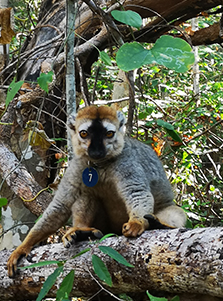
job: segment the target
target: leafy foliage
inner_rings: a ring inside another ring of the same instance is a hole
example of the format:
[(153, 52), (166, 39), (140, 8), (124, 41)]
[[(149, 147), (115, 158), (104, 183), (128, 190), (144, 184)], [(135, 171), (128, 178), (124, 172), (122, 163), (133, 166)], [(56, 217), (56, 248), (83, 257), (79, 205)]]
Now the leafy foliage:
[[(155, 297), (152, 295), (147, 291), (146, 294), (147, 292), (147, 296), (148, 296), (150, 301), (168, 301), (168, 299), (163, 297), (159, 298), (161, 297)], [(176, 296), (172, 298), (171, 301), (180, 301), (179, 297), (177, 296)]]
[(19, 90), (24, 82), (25, 81), (21, 81), (15, 82), (15, 77), (9, 86), (7, 93), (5, 104), (6, 108), (6, 110), (8, 106), (11, 101), (12, 101), (16, 94)]
[(129, 10), (125, 11), (113, 10), (111, 13), (112, 16), (118, 21), (128, 25), (136, 28), (140, 28), (142, 25), (142, 20), (141, 16), (137, 13), (133, 11)]
[(41, 73), (39, 77), (38, 76), (37, 81), (41, 88), (47, 93), (48, 93), (48, 84), (52, 82), (53, 78), (53, 71), (49, 71), (48, 73)]
[(22, 33), (16, 37), (14, 37), (12, 43), (10, 44), (10, 48), (13, 52), (13, 54), (18, 53), (21, 46), (21, 45), (25, 40), (27, 35), (28, 36), (29, 36), (31, 32), (35, 27), (37, 23), (40, 5), (41, 4), (41, 0), (9, 0), (9, 7), (13, 7), (15, 22), (14, 21), (15, 32), (18, 33)]
[(136, 42), (126, 43), (118, 50), (116, 58), (117, 64), (119, 68), (125, 71), (129, 71), (138, 68), (142, 67), (143, 65), (152, 64), (156, 63), (162, 65), (178, 72), (186, 72), (191, 66), (194, 62), (194, 55), (191, 48), (188, 43), (183, 40), (178, 38), (174, 38), (170, 36), (161, 36), (154, 45), (151, 49), (146, 49), (140, 44)]
[[(48, 277), (44, 283), (42, 288), (38, 296), (37, 301), (41, 301), (46, 295), (54, 284), (62, 272), (63, 274), (63, 269), (64, 263), (68, 260), (62, 261), (57, 261), (54, 260), (50, 261), (45, 261), (32, 264), (28, 266), (18, 267), (18, 269), (24, 269), (37, 267), (41, 267), (46, 265), (57, 264), (58, 268), (50, 275)], [(99, 256), (95, 254), (92, 254), (91, 259), (93, 268), (95, 273), (99, 278), (101, 280), (107, 284), (107, 285), (112, 286), (112, 279), (110, 274), (106, 266)], [(72, 290), (74, 278), (74, 271), (72, 270), (63, 280), (57, 292), (56, 301), (68, 300), (69, 295)], [(124, 265), (128, 267), (135, 267), (127, 262), (125, 258), (115, 250), (110, 247), (104, 246), (98, 246), (98, 249), (102, 252), (118, 262), (119, 263)], [(92, 250), (91, 248), (87, 248), (70, 258), (72, 259), (76, 258)], [(107, 238), (115, 234), (108, 234), (100, 239), (99, 243), (103, 241)], [(99, 244), (97, 242), (93, 244)]]
[(1, 221), (2, 211), (2, 207), (6, 206), (8, 204), (8, 200), (6, 198), (2, 197), (0, 199), (0, 219)]
[(117, 251), (110, 247), (106, 246), (100, 246), (98, 247), (100, 251), (108, 255), (115, 260), (120, 263), (128, 267), (134, 267), (134, 266), (128, 263), (124, 257), (117, 252)]
[(58, 277), (63, 271), (63, 266), (61, 266), (57, 268), (52, 274), (48, 276), (47, 280), (45, 281), (41, 290), (38, 296), (36, 301), (40, 301), (44, 298), (51, 288), (56, 281)]
[(72, 270), (66, 275), (61, 284), (59, 289), (58, 289), (56, 297), (56, 301), (63, 301), (64, 299), (68, 299), (70, 292), (72, 291), (74, 279), (74, 271)]
[(112, 281), (110, 273), (109, 273), (107, 268), (104, 263), (97, 255), (93, 254), (92, 257), (92, 262), (95, 274), (97, 274), (100, 279), (110, 286), (112, 286)]

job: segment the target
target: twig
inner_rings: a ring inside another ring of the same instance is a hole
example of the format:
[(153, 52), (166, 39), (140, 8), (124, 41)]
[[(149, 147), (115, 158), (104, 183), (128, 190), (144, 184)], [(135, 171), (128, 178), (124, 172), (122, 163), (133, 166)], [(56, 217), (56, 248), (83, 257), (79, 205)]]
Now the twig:
[(82, 94), (85, 104), (85, 106), (89, 106), (90, 104), (88, 89), (85, 75), (84, 74), (81, 64), (81, 63), (78, 57), (76, 57), (76, 60), (75, 58), (77, 65), (78, 69), (80, 78), (80, 86)]
[(223, 121), (223, 119), (222, 119), (217, 122), (212, 126), (205, 130), (199, 134), (191, 138), (188, 142), (189, 142), (199, 137), (204, 135), (204, 134), (208, 132), (214, 128), (218, 125), (222, 123)]
[(99, 74), (100, 70), (100, 66), (98, 66), (96, 72), (94, 84), (92, 94), (92, 101), (91, 99), (92, 103), (94, 103), (95, 95), (96, 87)]
[(0, 77), (11, 68), (14, 68), (16, 64), (17, 64), (19, 60), (25, 59), (26, 57), (31, 55), (38, 50), (42, 48), (46, 49), (45, 48), (48, 44), (52, 49), (52, 43), (53, 43), (59, 40), (63, 35), (63, 33), (46, 42), (36, 46), (30, 50), (23, 53), (19, 58), (15, 59), (15, 61), (10, 64), (0, 72)]
[(94, 281), (98, 284), (101, 289), (95, 294), (86, 301), (89, 301), (94, 297), (100, 293), (102, 291), (104, 291), (114, 298), (119, 301), (123, 301), (123, 299), (121, 299), (116, 296), (108, 290), (103, 287), (100, 283), (93, 275), (90, 271), (88, 267), (87, 266), (87, 270), (90, 275)]
[(40, 28), (47, 27), (49, 27), (57, 31), (58, 34), (61, 34), (61, 31), (56, 27), (50, 24), (45, 24), (43, 25), (38, 25), (32, 30), (34, 31)]
[(209, 154), (206, 154), (209, 160), (212, 164), (215, 170), (216, 174), (219, 178), (220, 179), (222, 180), (222, 178), (216, 165), (215, 164), (215, 163)]
[(134, 71), (130, 71), (125, 73), (128, 81), (129, 87), (129, 101), (128, 114), (128, 118), (126, 128), (126, 132), (128, 136), (130, 136), (132, 132), (133, 120), (134, 113), (135, 107), (135, 97), (134, 80)]

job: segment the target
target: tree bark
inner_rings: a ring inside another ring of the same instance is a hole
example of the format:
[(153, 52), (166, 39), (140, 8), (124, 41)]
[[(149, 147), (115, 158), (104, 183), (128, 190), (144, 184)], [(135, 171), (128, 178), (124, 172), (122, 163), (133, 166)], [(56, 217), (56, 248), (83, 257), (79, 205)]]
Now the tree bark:
[[(35, 180), (30, 174), (25, 167), (16, 157), (10, 148), (5, 143), (0, 141), (0, 176), (7, 184), (10, 188), (17, 196), (26, 200), (29, 200), (35, 197), (38, 192), (42, 190), (42, 188)], [(53, 199), (49, 193), (43, 191), (37, 198), (32, 201), (24, 201), (24, 205), (34, 214), (38, 216), (46, 209), (49, 203)]]
[[(68, 260), (64, 265), (64, 275), (58, 278), (57, 282), (50, 291), (48, 296), (54, 298), (59, 285), (66, 274), (73, 269), (75, 270), (75, 279), (71, 296), (91, 296), (100, 291), (100, 288), (96, 280), (112, 293), (117, 294), (125, 292), (126, 294), (145, 292), (146, 290), (161, 291), (176, 294), (186, 293), (188, 297), (193, 293), (223, 298), (223, 228), (198, 228), (191, 230), (183, 229), (147, 231), (137, 239), (128, 239), (122, 236), (117, 238), (108, 238), (99, 244), (112, 247), (125, 257), (127, 261), (134, 265), (134, 268), (126, 267), (118, 263), (99, 251), (98, 244), (83, 242), (78, 243), (69, 249), (65, 249), (61, 244), (57, 244), (47, 245), (34, 249), (31, 253), (29, 260), (33, 263), (45, 260)], [(1, 251), (0, 274), (0, 300), (4, 301), (15, 300), (35, 300), (45, 279), (53, 272), (56, 266), (49, 266), (21, 270), (14, 280), (7, 277), (6, 264), (10, 251)], [(109, 287), (100, 281), (93, 271), (91, 261), (91, 253), (99, 255), (106, 265), (112, 277), (113, 286)], [(92, 252), (88, 252), (74, 259), (68, 259), (90, 246)], [(20, 265), (25, 266), (30, 264), (27, 259), (23, 258)], [(208, 300), (212, 300), (210, 296)], [(94, 275), (95, 279), (91, 276)]]

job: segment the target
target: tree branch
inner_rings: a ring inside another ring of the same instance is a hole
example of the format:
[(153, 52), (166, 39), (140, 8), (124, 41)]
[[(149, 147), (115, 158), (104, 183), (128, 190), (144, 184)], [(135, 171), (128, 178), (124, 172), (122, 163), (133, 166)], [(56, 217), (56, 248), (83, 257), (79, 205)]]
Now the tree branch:
[[(93, 253), (101, 257), (109, 270), (112, 277), (113, 284), (112, 288), (107, 286), (99, 280), (103, 286), (114, 294), (118, 294), (124, 292), (128, 294), (133, 293), (145, 292), (146, 290), (161, 291), (177, 294), (186, 293), (189, 299), (190, 294), (202, 294), (219, 297), (223, 298), (223, 248), (222, 244), (223, 228), (197, 228), (192, 230), (180, 229), (147, 231), (137, 239), (128, 239), (122, 236), (118, 238), (109, 238), (103, 241), (101, 245), (109, 246), (115, 249), (129, 261), (135, 268), (126, 267), (116, 262), (104, 254), (100, 252), (96, 244), (85, 242), (78, 243), (69, 249), (65, 249), (61, 244), (46, 245), (33, 250), (29, 259), (33, 263), (45, 260), (66, 260), (88, 247), (92, 247), (91, 251), (84, 254), (77, 258), (68, 260), (64, 266), (64, 275), (58, 279), (57, 284), (50, 290), (49, 297), (55, 297), (56, 291), (61, 280), (70, 270), (75, 269), (75, 278), (71, 296), (92, 296), (101, 289), (89, 273), (88, 269), (98, 281), (98, 277), (94, 274), (91, 262), (91, 254)], [(0, 301), (21, 300), (35, 300), (44, 280), (54, 271), (56, 266), (47, 266), (23, 270), (13, 279), (7, 278), (6, 264), (10, 251), (1, 251), (0, 272), (0, 279), (5, 279), (0, 281)], [(24, 258), (19, 265), (29, 265), (28, 260)]]

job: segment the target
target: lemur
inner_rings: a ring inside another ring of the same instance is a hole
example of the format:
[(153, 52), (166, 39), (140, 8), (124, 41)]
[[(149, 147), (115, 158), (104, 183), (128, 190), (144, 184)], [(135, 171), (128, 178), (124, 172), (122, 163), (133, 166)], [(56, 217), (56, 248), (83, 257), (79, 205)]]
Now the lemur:
[(31, 230), (23, 242), (10, 256), (7, 264), (9, 277), (14, 277), (17, 267), (17, 261), (21, 255), (28, 255), (34, 245), (45, 239), (59, 229), (68, 219), (72, 215), (73, 225), (62, 238), (64, 246), (69, 247), (74, 241), (92, 235), (99, 239), (103, 234), (110, 233), (122, 234), (127, 237), (137, 237), (150, 227), (154, 222), (169, 227), (184, 227), (186, 222), (186, 216), (183, 209), (175, 205), (173, 200), (174, 196), (161, 162), (151, 147), (134, 139), (126, 137), (124, 132), (125, 124), (125, 118), (123, 113), (107, 106), (90, 106), (80, 110), (77, 114), (70, 117), (68, 122), (74, 153), (74, 157), (70, 163), (64, 176), (52, 201), (42, 216)]

